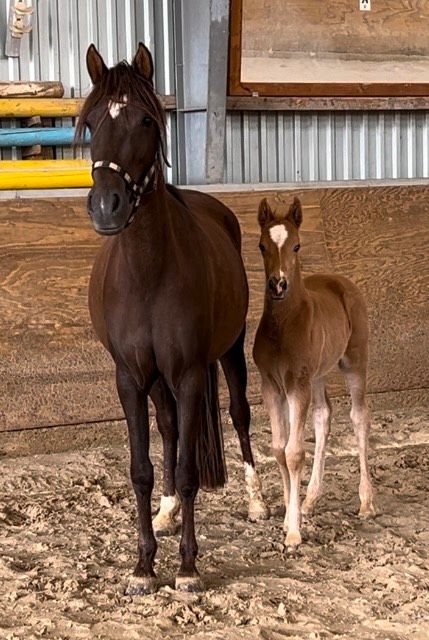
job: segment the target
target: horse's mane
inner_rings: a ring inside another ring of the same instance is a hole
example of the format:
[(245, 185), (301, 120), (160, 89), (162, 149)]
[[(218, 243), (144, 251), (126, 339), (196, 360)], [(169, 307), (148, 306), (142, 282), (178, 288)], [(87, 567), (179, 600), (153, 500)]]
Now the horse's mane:
[(136, 72), (128, 62), (122, 61), (107, 71), (93, 88), (83, 105), (76, 128), (75, 141), (78, 143), (83, 141), (86, 125), (86, 120), (89, 113), (102, 99), (107, 98), (115, 102), (121, 102), (122, 96), (127, 95), (128, 104), (134, 104), (146, 112), (153, 120), (157, 126), (159, 133), (159, 156), (168, 164), (166, 156), (166, 127), (164, 110), (155, 92), (152, 83)]

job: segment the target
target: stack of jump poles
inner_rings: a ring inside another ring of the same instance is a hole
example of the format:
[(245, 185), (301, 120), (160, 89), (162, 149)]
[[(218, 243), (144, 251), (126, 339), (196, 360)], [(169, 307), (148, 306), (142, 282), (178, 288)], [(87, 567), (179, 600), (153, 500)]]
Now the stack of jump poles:
[[(92, 181), (89, 161), (85, 160), (72, 159), (68, 160), (32, 160), (0, 161), (0, 190), (39, 189), (84, 187), (92, 187)], [(29, 83), (0, 83), (0, 118), (29, 118), (34, 116), (47, 117), (78, 117), (83, 100), (62, 98), (63, 88), (60, 82), (31, 82)], [(28, 128), (0, 129), (0, 148), (19, 147), (30, 147), (34, 145), (53, 146), (73, 144), (74, 127), (39, 128), (29, 127)]]

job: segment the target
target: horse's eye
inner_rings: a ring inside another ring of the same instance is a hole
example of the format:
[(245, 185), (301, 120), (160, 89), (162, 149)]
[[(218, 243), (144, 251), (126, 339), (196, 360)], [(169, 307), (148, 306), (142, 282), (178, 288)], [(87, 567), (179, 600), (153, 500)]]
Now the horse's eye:
[(151, 126), (152, 122), (152, 118), (148, 116), (145, 116), (142, 121), (143, 126), (147, 127)]
[(264, 252), (266, 248), (264, 244), (260, 243), (259, 246), (260, 251), (263, 252)]
[(298, 244), (294, 246), (293, 250), (294, 252), (298, 252), (300, 248), (300, 244)]

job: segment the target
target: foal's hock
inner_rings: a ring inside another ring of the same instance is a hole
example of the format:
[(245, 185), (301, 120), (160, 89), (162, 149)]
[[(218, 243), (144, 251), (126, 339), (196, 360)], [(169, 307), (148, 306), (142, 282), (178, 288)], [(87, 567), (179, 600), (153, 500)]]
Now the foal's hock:
[[(278, 463), (283, 483), (286, 512), (284, 523), (285, 544), (292, 547), (301, 544), (300, 513), (310, 513), (321, 493), (326, 444), (330, 429), (331, 406), (325, 387), (326, 375), (337, 365), (345, 376), (352, 402), (351, 417), (358, 444), (360, 467), (360, 480), (359, 493), (361, 504), (359, 515), (365, 517), (374, 516), (373, 495), (368, 466), (368, 437), (370, 418), (365, 398), (368, 351), (368, 322), (365, 302), (359, 289), (346, 277), (334, 275), (314, 275), (302, 278), (298, 253), (300, 248), (299, 230), (303, 218), (300, 200), (296, 197), (286, 212), (273, 211), (265, 198), (260, 202), (258, 217), (261, 233), (259, 246), (263, 257), (266, 279), (264, 308), (254, 343), (253, 356), (261, 375), (263, 401), (270, 415), (273, 454)], [(316, 440), (313, 468), (305, 500), (300, 509), (300, 484), (304, 461), (304, 427), (311, 400), (313, 400), (313, 418)]]

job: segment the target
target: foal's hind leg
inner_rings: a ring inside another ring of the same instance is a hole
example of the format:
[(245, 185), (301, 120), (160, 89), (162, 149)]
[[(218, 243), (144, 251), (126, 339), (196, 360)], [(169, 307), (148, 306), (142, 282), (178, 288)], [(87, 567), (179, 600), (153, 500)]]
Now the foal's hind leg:
[(310, 480), (308, 486), (305, 500), (302, 505), (301, 512), (306, 515), (311, 512), (315, 504), (321, 495), (322, 491), (322, 484), (325, 462), (325, 449), (330, 430), (331, 410), (331, 404), (326, 391), (324, 379), (314, 379), (312, 386), (313, 414), (313, 421), (315, 433), (315, 448), (313, 466)]
[(159, 511), (153, 520), (153, 528), (157, 537), (173, 535), (177, 532), (178, 526), (176, 516), (180, 508), (180, 500), (175, 489), (175, 472), (177, 461), (177, 447), (178, 435), (176, 402), (164, 379), (160, 377), (155, 383), (151, 390), (150, 395), (155, 407), (157, 424), (163, 440), (163, 494), (161, 498)]
[(230, 349), (220, 360), (228, 386), (230, 397), (230, 405), (229, 410), (234, 426), (239, 438), (245, 469), (245, 476), (246, 486), (249, 498), (248, 518), (253, 521), (269, 518), (270, 513), (269, 509), (263, 500), (261, 482), (255, 468), (249, 436), (250, 420), (250, 408), (246, 397), (247, 377), (247, 371), (244, 350), (245, 327), (238, 339)]
[(347, 382), (351, 397), (352, 403), (352, 407), (350, 415), (353, 425), (358, 445), (360, 468), (360, 476), (359, 495), (361, 504), (359, 514), (360, 517), (374, 517), (375, 511), (373, 504), (373, 492), (368, 465), (368, 445), (370, 422), (370, 417), (365, 398), (366, 378), (366, 372), (364, 367), (354, 368), (346, 354), (340, 363), (340, 367), (344, 374)]

